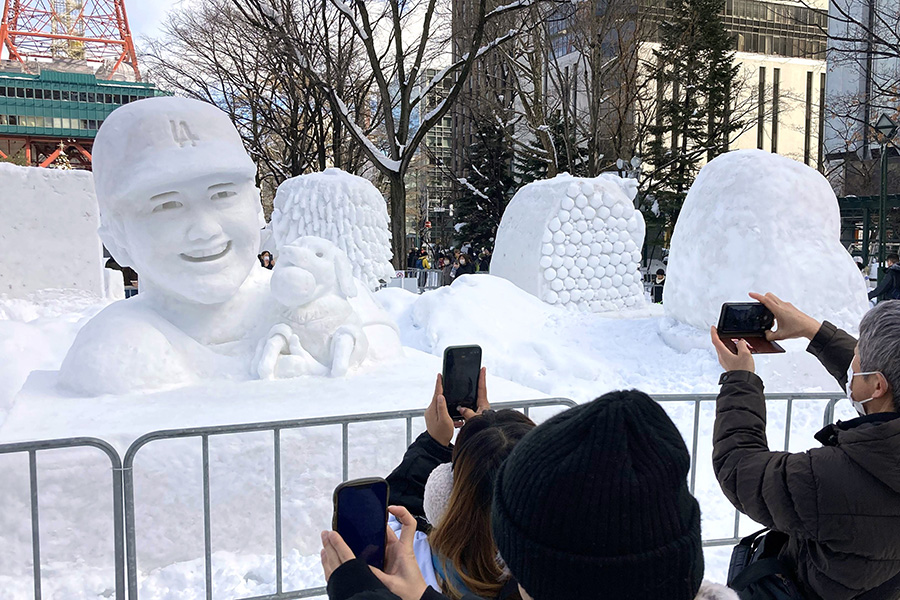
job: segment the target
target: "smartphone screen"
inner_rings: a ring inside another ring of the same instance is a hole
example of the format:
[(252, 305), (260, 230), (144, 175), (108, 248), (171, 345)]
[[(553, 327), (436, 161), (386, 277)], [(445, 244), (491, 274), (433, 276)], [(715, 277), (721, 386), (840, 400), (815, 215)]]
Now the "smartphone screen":
[(761, 303), (724, 303), (722, 309), (718, 330), (720, 334), (739, 333), (761, 333), (772, 328), (774, 324), (774, 314)]
[(334, 494), (335, 514), (333, 526), (358, 558), (379, 569), (384, 569), (385, 547), (387, 520), (388, 484), (382, 479), (366, 479), (346, 482), (337, 487)]
[(482, 350), (478, 345), (449, 347), (444, 352), (443, 377), (443, 389), (450, 416), (455, 419), (462, 418), (457, 409), (461, 406), (475, 410), (477, 404), (477, 391), (481, 365)]

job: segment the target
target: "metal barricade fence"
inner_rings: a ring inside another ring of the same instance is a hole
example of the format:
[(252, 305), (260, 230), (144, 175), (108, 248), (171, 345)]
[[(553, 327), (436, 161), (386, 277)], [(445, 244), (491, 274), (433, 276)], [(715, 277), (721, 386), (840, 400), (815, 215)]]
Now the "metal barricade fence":
[(115, 600), (125, 600), (125, 575), (124, 524), (122, 495), (123, 489), (122, 464), (119, 455), (111, 445), (101, 439), (86, 437), (59, 439), (4, 444), (0, 445), (0, 454), (28, 453), (29, 462), (29, 477), (32, 541), (33, 581), (34, 599), (41, 600), (42, 596), (41, 559), (37, 454), (41, 451), (76, 448), (95, 448), (103, 451), (110, 460), (112, 479), (115, 583)]
[[(212, 580), (209, 461), (209, 440), (211, 436), (257, 432), (272, 432), (274, 444), (273, 460), (274, 465), (275, 557), (275, 594), (246, 598), (242, 600), (279, 600), (296, 599), (324, 595), (326, 591), (324, 587), (287, 591), (283, 590), (282, 556), (281, 431), (315, 427), (341, 425), (341, 479), (347, 481), (349, 473), (349, 424), (397, 420), (406, 420), (406, 446), (412, 443), (413, 419), (424, 416), (424, 409), (258, 423), (179, 429), (151, 432), (135, 440), (126, 452), (124, 460), (124, 474), (125, 535), (127, 555), (128, 600), (138, 600), (137, 546), (135, 524), (134, 477), (134, 462), (137, 452), (153, 441), (201, 437), (204, 535), (204, 554), (206, 599), (212, 600)], [(492, 407), (498, 409), (510, 408), (521, 409), (528, 415), (531, 409), (545, 407), (570, 407), (576, 404), (573, 400), (559, 398), (498, 403)]]
[[(796, 400), (811, 401), (828, 401), (823, 416), (823, 427), (834, 421), (834, 409), (838, 400), (843, 399), (844, 395), (838, 392), (828, 393), (802, 393), (798, 394), (772, 393), (765, 396), (767, 402), (787, 402), (784, 424), (784, 432), (783, 450), (788, 452), (790, 445), (793, 405)], [(668, 395), (652, 395), (653, 399), (661, 403), (693, 403), (693, 418), (692, 435), (690, 440), (686, 440), (690, 445), (691, 462), (689, 480), (690, 493), (695, 494), (700, 431), (700, 410), (702, 402), (715, 402), (717, 395), (713, 394), (702, 395), (698, 394)], [(703, 547), (726, 546), (732, 546), (737, 544), (741, 538), (739, 534), (741, 513), (735, 509), (735, 515), (733, 533), (731, 538), (707, 539), (702, 542)], [(770, 441), (769, 446), (771, 450), (773, 445)]]
[[(123, 462), (114, 448), (105, 441), (94, 438), (75, 438), (4, 444), (0, 444), (0, 454), (28, 453), (30, 477), (34, 594), (36, 600), (41, 598), (39, 499), (36, 455), (38, 451), (84, 447), (94, 447), (104, 452), (110, 460), (112, 469), (114, 545), (115, 551), (115, 600), (125, 600), (127, 588), (129, 600), (138, 600), (137, 544), (135, 535), (134, 460), (139, 451), (149, 443), (160, 440), (201, 437), (206, 598), (212, 599), (212, 583), (209, 462), (209, 437), (220, 435), (270, 431), (273, 435), (274, 453), (276, 593), (243, 600), (285, 600), (324, 595), (325, 588), (284, 591), (282, 574), (281, 479), (281, 431), (341, 425), (341, 480), (346, 481), (349, 475), (349, 425), (394, 420), (405, 420), (407, 447), (412, 441), (413, 419), (423, 417), (424, 409), (411, 410), (257, 423), (167, 430), (148, 433), (135, 440), (128, 449)], [(663, 403), (685, 403), (693, 405), (692, 437), (687, 441), (691, 454), (689, 489), (695, 493), (700, 432), (700, 415), (702, 402), (715, 402), (716, 395), (654, 395), (654, 400)], [(794, 401), (828, 401), (823, 416), (823, 425), (833, 422), (835, 404), (845, 396), (836, 392), (812, 394), (767, 394), (766, 401), (786, 402), (783, 449), (788, 451), (790, 444)], [(576, 406), (575, 401), (563, 398), (496, 403), (494, 409), (522, 409), (527, 416), (532, 408)], [(733, 537), (703, 541), (704, 547), (734, 545), (739, 541), (740, 513), (735, 510)]]

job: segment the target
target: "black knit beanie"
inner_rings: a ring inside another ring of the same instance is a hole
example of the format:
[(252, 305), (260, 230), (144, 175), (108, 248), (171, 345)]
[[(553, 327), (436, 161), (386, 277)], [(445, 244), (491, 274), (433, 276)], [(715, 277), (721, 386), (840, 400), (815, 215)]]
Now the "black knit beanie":
[(536, 600), (693, 600), (700, 587), (704, 569), (700, 530), (700, 509), (685, 483), (691, 461), (685, 443), (673, 422), (656, 402), (639, 391), (613, 392), (558, 415), (533, 430), (520, 441), (499, 472), (493, 502), (492, 529), (501, 556), (525, 591)]

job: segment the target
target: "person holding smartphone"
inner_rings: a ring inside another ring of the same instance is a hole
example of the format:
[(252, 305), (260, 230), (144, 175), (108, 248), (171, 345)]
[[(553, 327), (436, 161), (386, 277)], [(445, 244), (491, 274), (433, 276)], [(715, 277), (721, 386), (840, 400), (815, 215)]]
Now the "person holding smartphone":
[[(501, 465), (515, 446), (535, 425), (529, 418), (514, 410), (491, 411), (487, 396), (485, 368), (478, 372), (477, 408), (457, 407), (462, 420), (453, 421), (444, 394), (442, 374), (437, 376), (433, 397), (425, 413), (426, 430), (409, 447), (400, 464), (387, 478), (390, 488), (390, 526), (400, 537), (409, 536), (422, 581), (454, 600), (473, 594), (488, 600), (520, 599), (518, 588), (497, 560), (497, 549), (490, 530), (490, 511), (494, 480)], [(451, 442), (457, 427), (459, 431), (455, 445)]]
[(808, 349), (847, 391), (847, 395), (860, 417), (828, 426), (815, 435), (824, 446), (800, 453), (769, 451), (766, 435), (766, 407), (762, 380), (755, 373), (755, 364), (746, 341), (740, 340), (735, 355), (711, 328), (712, 342), (725, 373), (721, 376), (713, 438), (713, 467), (723, 492), (737, 509), (768, 528), (788, 535), (779, 557), (790, 567), (804, 596), (814, 600), (894, 600), (900, 595), (900, 437), (900, 300), (885, 301), (868, 312), (861, 322), (859, 341), (826, 321), (821, 323), (772, 294), (749, 294), (775, 315), (776, 328), (765, 333), (769, 341), (803, 338), (811, 340)]

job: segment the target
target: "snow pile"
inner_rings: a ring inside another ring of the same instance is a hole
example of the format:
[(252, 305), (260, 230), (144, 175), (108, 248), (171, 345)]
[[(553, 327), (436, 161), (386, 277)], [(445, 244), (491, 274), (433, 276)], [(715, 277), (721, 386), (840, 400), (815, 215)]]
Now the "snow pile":
[(355, 276), (363, 281), (373, 290), (379, 288), (379, 280), (389, 280), (394, 274), (390, 241), (389, 219), (385, 199), (369, 180), (330, 167), (323, 172), (304, 175), (286, 180), (278, 188), (271, 220), (276, 253), (283, 247), (301, 237), (314, 236), (329, 240), (347, 254), (353, 266)]
[(788, 158), (758, 150), (741, 150), (721, 155), (704, 166), (689, 192), (676, 224), (671, 244), (663, 303), (667, 317), (703, 330), (717, 322), (722, 302), (749, 301), (748, 291), (771, 292), (818, 319), (827, 319), (842, 327), (855, 330), (868, 307), (865, 282), (853, 260), (840, 243), (840, 219), (837, 200), (827, 180), (815, 170)]
[(0, 162), (0, 188), (4, 189), (0, 203), (0, 292), (17, 297), (46, 288), (73, 288), (103, 296), (105, 288), (102, 248), (98, 233), (99, 215), (91, 172), (23, 167)]
[(641, 307), (644, 303), (643, 285), (639, 268), (645, 227), (641, 214), (634, 209), (633, 200), (636, 193), (636, 182), (605, 174), (594, 179), (577, 178), (564, 174), (549, 180), (532, 183), (520, 189), (507, 207), (498, 230), (490, 273), (511, 281), (521, 288), (550, 304), (598, 312)]

